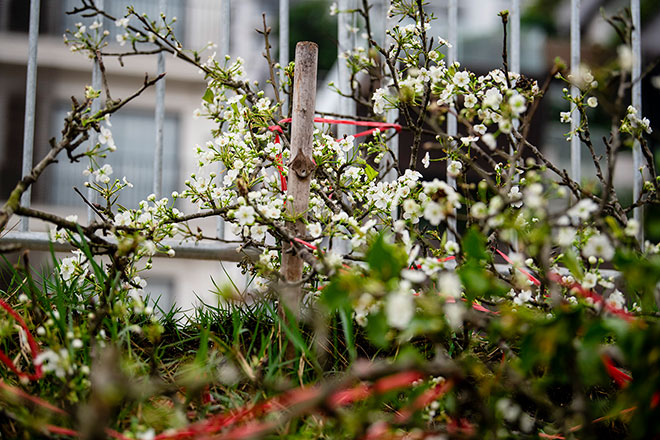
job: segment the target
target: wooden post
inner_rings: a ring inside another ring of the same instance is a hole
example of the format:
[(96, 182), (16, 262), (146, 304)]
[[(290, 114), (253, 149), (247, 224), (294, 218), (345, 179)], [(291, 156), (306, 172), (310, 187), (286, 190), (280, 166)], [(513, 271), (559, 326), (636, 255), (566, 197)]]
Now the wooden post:
[[(304, 235), (306, 227), (303, 221), (309, 206), (310, 187), (311, 177), (316, 166), (313, 157), (313, 138), (317, 72), (318, 46), (312, 42), (300, 42), (296, 44), (295, 58), (291, 135), (291, 160), (289, 164), (287, 199), (287, 214), (298, 219), (295, 223), (291, 222), (287, 226), (294, 237)], [(302, 279), (303, 267), (303, 260), (293, 251), (292, 244), (283, 242), (282, 262), (281, 269), (283, 277), (288, 283), (297, 283)], [(281, 300), (294, 313), (298, 314), (301, 297), (301, 287), (297, 286), (284, 289)]]

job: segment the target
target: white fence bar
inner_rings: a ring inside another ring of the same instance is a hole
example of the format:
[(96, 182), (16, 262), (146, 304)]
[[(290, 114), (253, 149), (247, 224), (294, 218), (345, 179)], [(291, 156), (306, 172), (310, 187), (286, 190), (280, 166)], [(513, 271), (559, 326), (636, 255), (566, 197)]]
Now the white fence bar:
[[(236, 262), (240, 261), (247, 256), (256, 260), (260, 253), (257, 249), (246, 247), (240, 248), (240, 244), (190, 243), (182, 243), (176, 239), (162, 240), (161, 244), (165, 246), (170, 246), (175, 252), (175, 258), (179, 258)], [(49, 251), (51, 244), (56, 252), (65, 252), (74, 249), (69, 243), (59, 243), (55, 242), (51, 243), (47, 232), (20, 232), (10, 231), (2, 236), (2, 244), (16, 244), (28, 249), (43, 251)], [(153, 256), (158, 257), (168, 257), (167, 253), (158, 252)], [(112, 239), (107, 241), (115, 243)]]
[[(571, 0), (570, 38), (571, 51), (571, 66), (570, 70), (574, 82), (578, 80), (581, 59), (580, 48), (580, 0)], [(580, 141), (578, 135), (573, 135), (571, 139), (571, 178), (579, 184), (581, 179), (581, 170)], [(576, 106), (572, 104), (571, 119), (571, 130), (574, 131), (579, 127), (581, 118)], [(579, 96), (580, 92), (578, 86), (571, 85), (571, 96), (575, 99)]]
[[(39, 28), (40, 0), (31, 0), (30, 5), (29, 30), (29, 50), (26, 81), (26, 89), (23, 144), (22, 171), (22, 177), (26, 176), (31, 172), (33, 160), (35, 120), (36, 91), (37, 67), (37, 52)], [(31, 202), (31, 187), (28, 187), (26, 191), (22, 194), (21, 203), (24, 206), (29, 207)], [(29, 230), (29, 218), (22, 218), (21, 225), (21, 230), (25, 232)]]
[[(447, 58), (448, 66), (450, 66), (457, 60), (458, 42), (458, 0), (449, 0), (448, 15), (448, 39), (451, 46), (448, 49), (448, 54)], [(456, 116), (452, 113), (448, 113), (447, 120), (447, 132), (448, 136), (455, 138), (458, 132)], [(455, 217), (448, 218), (448, 225), (452, 229), (446, 232), (448, 240), (455, 240), (456, 238), (454, 234), (451, 230), (456, 230), (457, 223)], [(447, 174), (446, 180), (448, 184), (455, 189), (457, 187), (455, 179)], [(454, 138), (448, 147), (451, 148), (456, 141)], [(451, 110), (455, 110), (453, 103)], [(449, 165), (449, 160), (447, 160), (447, 165)]]
[[(99, 60), (94, 59), (92, 73), (92, 88), (97, 91), (100, 91), (102, 87), (102, 79)], [(93, 114), (97, 113), (101, 108), (102, 93), (100, 96), (92, 101), (91, 112)], [(87, 193), (87, 198), (91, 205), (96, 201), (96, 192), (89, 186)], [(93, 148), (98, 142), (98, 132), (92, 130), (90, 134), (90, 146)], [(87, 206), (87, 218), (89, 224), (94, 220), (95, 213), (91, 206)], [(104, 0), (96, 0), (96, 5), (100, 10), (104, 10)], [(104, 17), (99, 15), (97, 20), (100, 20), (101, 26), (98, 32), (102, 34)], [(90, 183), (93, 181), (94, 177), (90, 174), (89, 179)]]
[[(354, 25), (355, 13), (346, 13), (346, 11), (355, 9), (355, 0), (340, 0), (338, 7), (340, 11), (338, 15), (338, 87), (341, 92), (345, 94), (351, 95), (350, 72), (345, 59), (341, 56), (343, 52), (352, 51), (355, 45), (355, 34), (349, 30)], [(338, 97), (339, 101), (339, 113), (350, 118), (356, 114), (356, 107), (355, 102), (351, 98), (343, 97)], [(338, 137), (341, 138), (354, 132), (349, 125), (338, 125)]]
[[(279, 63), (283, 70), (288, 65), (289, 61), (289, 0), (279, 0)], [(285, 117), (288, 112), (288, 106), (285, 99), (282, 105), (282, 113)], [(281, 85), (284, 82), (285, 78), (284, 70), (280, 76)]]
[[(381, 0), (381, 8), (384, 19), (384, 23), (382, 27), (383, 31), (383, 36), (381, 43), (385, 49), (393, 42), (393, 39), (387, 36), (386, 30), (391, 29), (399, 22), (396, 19), (388, 17), (389, 4), (390, 4), (389, 0)], [(399, 135), (396, 133), (390, 141), (390, 148), (398, 164), (399, 158)], [(386, 120), (389, 123), (398, 123), (400, 114), (398, 108), (387, 111)], [(392, 181), (396, 179), (398, 174), (397, 170), (393, 169), (387, 176), (387, 181)], [(397, 213), (395, 209), (393, 214), (395, 217)]]
[(519, 74), (521, 70), (520, 59), (521, 48), (520, 11), (520, 0), (512, 0), (510, 15), (509, 19), (510, 21), (510, 61), (511, 71)]
[[(154, 154), (153, 181), (153, 192), (157, 198), (163, 197), (162, 189), (163, 173), (163, 134), (165, 107), (165, 78), (161, 78), (156, 84), (156, 104), (155, 113), (156, 141)], [(165, 72), (165, 57), (163, 51), (157, 55), (157, 74), (160, 75)], [(159, 12), (166, 15), (166, 0), (158, 0)]]
[[(642, 66), (641, 31), (641, 23), (640, 0), (631, 0), (631, 12), (633, 25), (632, 36), (632, 44), (633, 60), (631, 80), (632, 82), (632, 104), (637, 110), (639, 115), (642, 115), (642, 80), (641, 76)], [(633, 147), (633, 200), (636, 201), (641, 194), (643, 183), (643, 177), (639, 170), (642, 165), (642, 156), (640, 143), (636, 141)], [(638, 236), (641, 245), (643, 246), (644, 240), (644, 214), (642, 206), (634, 210), (634, 219), (638, 221), (640, 226)]]
[[(230, 53), (231, 20), (231, 0), (222, 0), (221, 23), (220, 22), (221, 30), (220, 52), (221, 60)], [(224, 222), (219, 216), (216, 222), (216, 234), (217, 238), (224, 239)], [(218, 184), (222, 183), (222, 174), (224, 171), (223, 165), (221, 164), (218, 171)]]

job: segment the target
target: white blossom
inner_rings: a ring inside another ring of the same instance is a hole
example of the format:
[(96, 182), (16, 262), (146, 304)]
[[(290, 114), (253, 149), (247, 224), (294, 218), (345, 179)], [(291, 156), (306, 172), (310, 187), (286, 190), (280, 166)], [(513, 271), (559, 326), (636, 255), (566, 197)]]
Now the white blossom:
[(254, 223), (255, 219), (255, 211), (253, 207), (247, 205), (243, 205), (237, 209), (234, 213), (234, 218), (238, 221), (240, 225), (250, 225)]
[(509, 104), (513, 113), (518, 116), (527, 110), (526, 101), (525, 97), (520, 94), (515, 94), (509, 98)]
[(267, 227), (264, 225), (253, 225), (250, 229), (250, 234), (252, 239), (256, 241), (260, 241), (264, 240), (265, 236), (265, 234), (267, 231)]
[(484, 106), (489, 107), (495, 110), (498, 109), (503, 98), (501, 94), (498, 89), (494, 88), (489, 88), (486, 92), (484, 96), (483, 101)]
[(448, 272), (446, 271), (441, 273), (438, 277), (438, 292), (442, 295), (449, 297), (456, 298), (460, 298), (462, 291), (462, 285), (460, 280), (458, 276), (453, 272)]
[(388, 324), (389, 325), (394, 328), (402, 330), (406, 328), (413, 317), (415, 308), (414, 303), (414, 298), (409, 289), (401, 289), (400, 291), (391, 293), (386, 297), (385, 312)]
[(459, 87), (466, 87), (469, 83), (469, 72), (465, 71), (459, 71), (454, 74), (453, 79), (454, 84)]
[(588, 219), (591, 215), (593, 213), (598, 209), (598, 205), (594, 201), (590, 199), (581, 199), (579, 202), (567, 211), (568, 216), (580, 220), (584, 220)]
[(508, 194), (508, 197), (512, 200), (511, 205), (512, 206), (516, 208), (520, 208), (523, 204), (522, 197), (522, 195), (518, 186), (513, 186), (510, 190)]
[(636, 237), (639, 231), (640, 227), (639, 223), (637, 220), (633, 219), (629, 219), (627, 223), (624, 231), (626, 235), (632, 237)]
[(469, 94), (465, 96), (464, 101), (464, 106), (467, 108), (473, 108), (478, 102), (478, 100), (474, 94)]
[(602, 258), (605, 260), (612, 260), (615, 251), (610, 242), (609, 238), (605, 235), (595, 234), (588, 239), (582, 250), (582, 254), (587, 258), (591, 256), (598, 258)]
[(441, 205), (435, 202), (431, 201), (426, 204), (424, 209), (424, 213), (423, 215), (426, 220), (428, 220), (431, 225), (435, 226), (439, 225), (440, 222), (446, 218), (446, 216), (443, 210)]
[(574, 228), (570, 227), (562, 227), (558, 229), (556, 236), (556, 240), (557, 244), (563, 247), (568, 247), (572, 245), (574, 241), (576, 236), (576, 232)]
[(465, 314), (466, 310), (465, 306), (460, 302), (446, 302), (443, 308), (447, 321), (451, 328), (455, 331), (462, 327), (463, 323), (463, 318)]
[(430, 163), (430, 154), (431, 153), (427, 152), (426, 153), (422, 160), (422, 163), (425, 169), (429, 167)]
[(446, 252), (450, 255), (454, 255), (458, 253), (460, 251), (460, 247), (458, 243), (452, 240), (448, 240), (445, 244), (444, 248)]
[(459, 176), (460, 176), (462, 168), (462, 163), (459, 161), (451, 160), (447, 166), (447, 174), (452, 177), (455, 178)]
[(495, 138), (492, 133), (487, 133), (481, 137), (481, 139), (488, 147), (491, 151), (495, 150), (497, 146), (497, 143)]

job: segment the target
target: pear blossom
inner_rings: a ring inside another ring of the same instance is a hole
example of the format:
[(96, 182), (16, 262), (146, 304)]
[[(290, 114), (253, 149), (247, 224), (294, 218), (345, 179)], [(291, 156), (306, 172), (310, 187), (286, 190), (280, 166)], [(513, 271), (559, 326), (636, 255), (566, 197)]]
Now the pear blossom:
[(463, 323), (463, 318), (466, 312), (466, 308), (462, 303), (457, 301), (458, 302), (451, 302), (445, 303), (443, 309), (448, 323), (451, 328), (455, 331), (462, 327)]
[(385, 312), (388, 325), (394, 328), (401, 330), (405, 329), (413, 318), (415, 309), (414, 302), (414, 298), (409, 289), (404, 288), (399, 291), (391, 293), (386, 297)]
[(591, 256), (598, 258), (602, 258), (605, 260), (611, 260), (614, 255), (614, 249), (611, 244), (609, 239), (606, 235), (596, 234), (591, 236), (585, 244), (582, 250), (582, 254), (587, 258)]
[(522, 197), (522, 195), (518, 186), (513, 186), (510, 190), (508, 194), (508, 198), (512, 199), (511, 207), (512, 206), (516, 208), (520, 208), (523, 204)]
[(584, 220), (588, 219), (591, 215), (593, 213), (598, 209), (598, 205), (594, 201), (590, 199), (581, 199), (579, 202), (567, 211), (567, 215), (572, 218), (580, 220)]
[(485, 133), (481, 138), (481, 139), (491, 151), (495, 150), (497, 146), (497, 143), (495, 137), (490, 133)]
[(465, 96), (464, 102), (464, 106), (467, 108), (473, 108), (478, 102), (478, 100), (474, 94), (469, 94)]
[(606, 306), (619, 310), (625, 310), (625, 298), (619, 290), (615, 290), (609, 294), (605, 301)]
[(587, 289), (591, 289), (595, 287), (598, 281), (598, 275), (595, 273), (591, 272), (587, 272), (584, 276), (583, 280), (582, 281), (582, 286)]
[(426, 204), (423, 215), (426, 220), (428, 220), (431, 225), (435, 226), (439, 225), (440, 222), (446, 218), (446, 216), (441, 205), (435, 202), (431, 201)]
[(104, 164), (100, 169), (94, 171), (93, 174), (95, 177), (96, 181), (102, 183), (106, 184), (109, 183), (110, 179), (109, 175), (112, 175), (113, 171), (112, 166), (108, 164)]
[(513, 113), (517, 116), (523, 113), (527, 110), (526, 101), (525, 97), (520, 94), (515, 94), (509, 98), (509, 104)]
[(624, 231), (626, 235), (632, 237), (636, 237), (639, 231), (640, 227), (639, 222), (635, 219), (629, 219), (627, 223)]
[(444, 296), (455, 298), (460, 298), (462, 291), (462, 285), (460, 280), (457, 274), (453, 272), (442, 272), (438, 277), (438, 293)]
[(481, 219), (485, 218), (488, 214), (488, 208), (485, 203), (481, 202), (475, 202), (470, 209), (470, 213), (473, 217), (477, 219)]
[(116, 20), (115, 23), (116, 27), (118, 27), (127, 28), (127, 27), (129, 23), (129, 19), (128, 17), (124, 17)]
[(125, 211), (115, 214), (114, 221), (113, 223), (117, 226), (130, 226), (132, 222), (132, 215), (130, 211), (126, 210)]
[(321, 224), (317, 222), (313, 223), (311, 223), (307, 225), (307, 230), (312, 237), (317, 238), (321, 235), (323, 230)]
[(503, 98), (501, 93), (495, 88), (491, 88), (486, 91), (483, 101), (484, 106), (489, 107), (496, 110), (498, 109)]
[(454, 84), (459, 87), (466, 87), (469, 83), (469, 72), (465, 71), (459, 71), (454, 74), (453, 79)]
[(450, 255), (454, 255), (458, 253), (460, 251), (460, 247), (458, 243), (452, 240), (448, 240), (445, 244), (444, 248), (446, 252)]
[(243, 205), (237, 209), (234, 213), (234, 218), (238, 221), (240, 225), (250, 225), (254, 223), (255, 219), (255, 211), (253, 207), (247, 205)]
[(425, 169), (429, 167), (430, 163), (430, 154), (431, 153), (427, 152), (426, 153), (422, 160), (422, 163)]
[(462, 168), (462, 163), (459, 161), (451, 160), (448, 165), (447, 168), (447, 174), (451, 177), (455, 178), (459, 176), (460, 176)]
[(572, 245), (574, 241), (576, 236), (576, 232), (574, 228), (570, 227), (562, 227), (558, 229), (556, 236), (556, 240), (557, 244), (563, 247), (568, 247)]
[(253, 225), (250, 229), (250, 234), (252, 239), (256, 241), (260, 241), (264, 240), (265, 236), (265, 234), (267, 231), (267, 227), (264, 225)]

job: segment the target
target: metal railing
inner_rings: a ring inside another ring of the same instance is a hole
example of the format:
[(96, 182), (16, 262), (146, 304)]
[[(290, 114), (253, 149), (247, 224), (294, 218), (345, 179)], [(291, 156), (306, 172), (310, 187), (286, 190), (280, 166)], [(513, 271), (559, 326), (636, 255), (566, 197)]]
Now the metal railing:
[[(23, 176), (30, 172), (33, 158), (37, 63), (37, 52), (40, 0), (30, 0), (29, 51), (27, 70), (25, 118), (23, 152)], [(181, 244), (171, 239), (168, 243), (175, 249), (177, 257), (186, 258), (237, 261), (240, 256), (236, 251), (236, 245), (220, 244)], [(632, 39), (633, 64), (632, 73), (632, 104), (641, 114), (641, 53), (640, 0), (630, 0), (633, 24)], [(157, 86), (155, 115), (156, 125), (156, 146), (154, 158), (154, 171), (153, 192), (159, 196), (162, 191), (164, 100), (165, 94), (165, 81), (160, 81)], [(49, 249), (48, 233), (28, 231), (28, 218), (23, 218), (20, 232), (10, 230), (0, 240), (7, 243), (19, 243), (32, 249)], [(510, 8), (510, 63), (512, 71), (519, 72), (521, 39), (520, 28), (520, 0), (508, 0)], [(571, 72), (577, 76), (580, 63), (580, 0), (571, 0)], [(449, 64), (458, 59), (459, 32), (458, 19), (459, 5), (458, 0), (447, 0), (448, 39), (454, 46), (447, 51)], [(288, 46), (289, 38), (289, 0), (280, 0), (279, 17), (279, 63), (283, 66), (289, 62)], [(338, 54), (355, 46), (355, 33), (349, 31), (354, 15), (340, 14), (338, 26)], [(220, 49), (221, 53), (229, 53), (230, 43), (230, 0), (222, 0), (221, 28), (222, 34)], [(636, 200), (641, 193), (643, 178), (638, 171), (642, 163), (640, 144), (636, 143), (633, 149), (634, 184), (633, 193)], [(571, 140), (571, 175), (574, 180), (580, 181), (580, 140), (575, 134)], [(349, 84), (350, 72), (341, 58), (339, 64), (339, 86), (342, 91), (350, 90)], [(339, 98), (339, 112), (349, 117), (356, 115), (355, 103), (351, 99)], [(95, 89), (101, 89), (99, 66), (95, 62), (92, 74), (92, 84)], [(457, 120), (450, 115), (447, 124), (448, 135), (457, 135)], [(339, 9), (346, 10), (356, 8), (356, 0), (339, 0)], [(22, 196), (22, 206), (30, 207), (31, 193), (29, 188)], [(160, 53), (157, 63), (158, 72), (165, 72), (165, 57)], [(573, 110), (572, 125), (573, 130), (579, 126), (580, 119), (577, 110)], [(642, 226), (643, 214), (641, 207), (634, 210), (634, 216)], [(385, 28), (392, 25), (383, 13), (384, 26), (380, 38), (385, 41)], [(390, 111), (387, 116), (389, 122), (398, 119), (398, 112)], [(222, 221), (218, 220), (217, 231), (218, 237), (222, 238), (223, 232)], [(398, 146), (396, 138), (392, 146), (398, 157)], [(571, 93), (575, 97), (580, 90), (572, 86)], [(56, 244), (55, 250), (65, 250), (67, 246)], [(346, 126), (342, 126), (340, 135), (348, 134)], [(93, 132), (90, 142), (95, 143), (98, 136)], [(159, 0), (159, 6), (165, 9), (165, 0)], [(95, 101), (93, 105), (98, 110), (101, 102)], [(95, 0), (99, 6), (103, 8), (103, 0)], [(90, 211), (88, 217), (91, 222), (94, 213)], [(455, 181), (448, 176), (449, 183), (455, 185)], [(387, 8), (382, 5), (380, 10), (384, 12)], [(93, 198), (94, 194), (90, 190), (89, 197)], [(643, 239), (642, 231), (639, 239)]]

